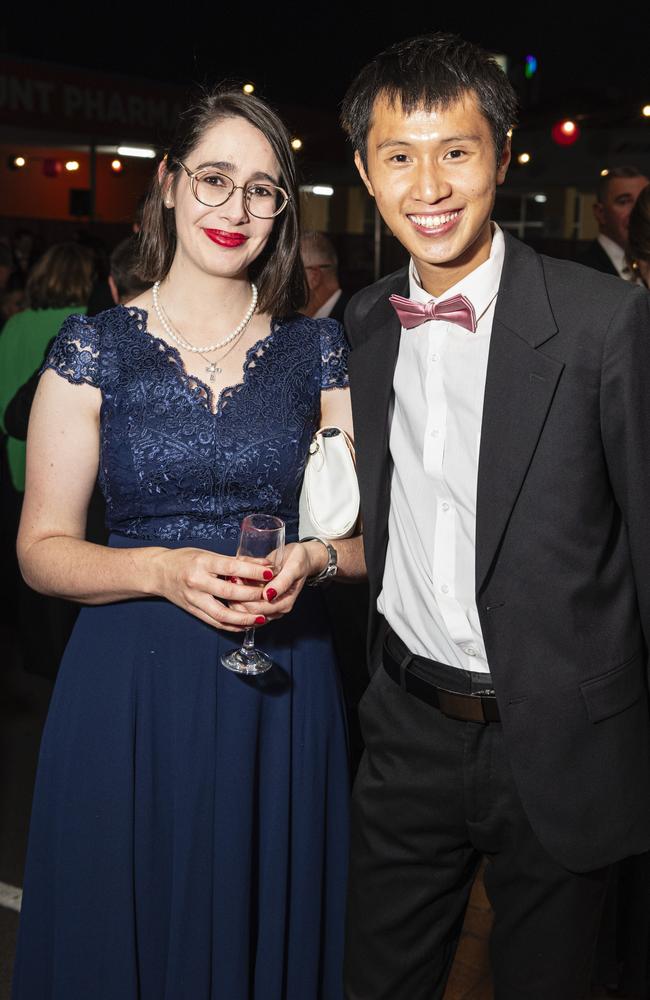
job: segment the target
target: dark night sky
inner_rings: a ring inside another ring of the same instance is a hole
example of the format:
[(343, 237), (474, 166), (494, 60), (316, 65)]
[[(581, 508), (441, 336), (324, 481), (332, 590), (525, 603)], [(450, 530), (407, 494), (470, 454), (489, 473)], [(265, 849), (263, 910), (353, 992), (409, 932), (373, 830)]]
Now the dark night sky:
[[(521, 6), (522, 17), (506, 21), (501, 9), (492, 4), (489, 14), (438, 18), (412, 13), (401, 27), (397, 13), (389, 21), (380, 17), (374, 5), (360, 6), (314, 3), (303, 6), (240, 2), (176, 4), (164, 12), (151, 3), (146, 14), (129, 15), (127, 5), (91, 3), (85, 15), (69, 13), (70, 7), (60, 8), (58, 16), (37, 14), (34, 7), (25, 5), (25, 14), (18, 13), (19, 0), (13, 0), (13, 8), (0, 27), (0, 52), (182, 83), (252, 78), (260, 95), (272, 101), (335, 109), (353, 75), (370, 56), (395, 41), (426, 30), (453, 30), (493, 51), (505, 52), (516, 62), (532, 51), (539, 59), (539, 109), (570, 113), (650, 100), (649, 21), (643, 6), (626, 5), (624, 20), (612, 7), (599, 16), (567, 6), (568, 16), (542, 16), (543, 4)], [(412, 11), (422, 10), (425, 5), (413, 5)]]

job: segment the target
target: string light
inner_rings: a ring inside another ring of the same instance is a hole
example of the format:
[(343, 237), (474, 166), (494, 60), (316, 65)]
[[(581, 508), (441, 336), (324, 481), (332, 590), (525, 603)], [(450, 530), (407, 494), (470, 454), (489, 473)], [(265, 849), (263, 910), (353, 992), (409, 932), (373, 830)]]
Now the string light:
[(242, 88), (243, 92), (249, 95), (253, 94), (255, 89), (254, 85), (250, 82), (246, 82)]
[(79, 162), (75, 160), (70, 160), (65, 163), (65, 169), (69, 172), (74, 172), (79, 170), (80, 166)]
[(517, 158), (517, 162), (522, 165), (528, 164), (531, 160), (531, 156), (528, 152), (524, 152), (519, 154)]
[(291, 140), (291, 146), (294, 151), (297, 151), (301, 149), (303, 144), (301, 139), (296, 137)]
[(553, 141), (560, 145), (572, 145), (579, 137), (580, 131), (576, 122), (571, 119), (565, 119), (555, 124), (552, 128), (551, 133)]

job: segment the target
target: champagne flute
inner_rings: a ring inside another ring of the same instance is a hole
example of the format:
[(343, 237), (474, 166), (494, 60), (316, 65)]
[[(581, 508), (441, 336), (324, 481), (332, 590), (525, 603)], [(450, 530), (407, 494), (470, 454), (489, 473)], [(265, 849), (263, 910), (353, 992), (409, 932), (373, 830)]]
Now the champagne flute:
[[(285, 535), (285, 524), (280, 518), (263, 514), (251, 514), (242, 520), (237, 556), (247, 556), (267, 562), (276, 575), (281, 567), (284, 551)], [(264, 652), (255, 648), (254, 638), (255, 628), (246, 629), (242, 647), (220, 657), (222, 665), (234, 672), (247, 675), (256, 675), (266, 672), (272, 665), (272, 659)]]

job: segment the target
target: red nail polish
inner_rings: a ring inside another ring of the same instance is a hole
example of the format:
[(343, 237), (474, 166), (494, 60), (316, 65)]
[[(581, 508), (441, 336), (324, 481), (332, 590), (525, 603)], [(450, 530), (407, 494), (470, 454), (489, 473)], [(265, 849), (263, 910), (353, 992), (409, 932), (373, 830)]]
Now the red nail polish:
[(255, 624), (261, 625), (266, 623), (266, 619), (265, 616), (261, 615), (255, 618)]
[(268, 569), (266, 569), (263, 573), (263, 578), (268, 581), (272, 580), (274, 575), (272, 570)]
[(273, 587), (268, 587), (266, 593), (266, 599), (269, 601), (273, 601), (277, 596), (277, 592)]

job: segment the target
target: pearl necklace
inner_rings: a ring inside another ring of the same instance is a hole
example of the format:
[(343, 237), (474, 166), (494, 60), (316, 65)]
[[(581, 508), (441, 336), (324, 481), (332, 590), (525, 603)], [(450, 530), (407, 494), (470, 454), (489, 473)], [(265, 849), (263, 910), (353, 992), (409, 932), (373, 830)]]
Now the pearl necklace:
[(159, 294), (160, 280), (153, 284), (152, 292), (154, 308), (159, 321), (167, 333), (178, 345), (191, 352), (201, 354), (218, 350), (229, 344), (243, 331), (250, 321), (256, 308), (258, 296), (257, 286), (251, 282), (252, 297), (250, 307), (243, 319), (234, 331), (217, 344), (198, 347), (191, 344), (173, 328), (159, 302), (158, 292)]

